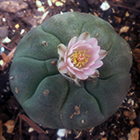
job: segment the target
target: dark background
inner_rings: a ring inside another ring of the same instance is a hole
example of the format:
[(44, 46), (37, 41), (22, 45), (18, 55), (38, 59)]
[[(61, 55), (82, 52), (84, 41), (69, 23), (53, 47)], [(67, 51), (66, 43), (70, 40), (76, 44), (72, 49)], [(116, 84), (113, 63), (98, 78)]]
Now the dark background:
[(89, 130), (78, 131), (74, 130), (68, 132), (67, 137), (61, 138), (64, 140), (71, 140), (75, 139), (80, 140), (139, 140), (140, 124), (140, 0), (108, 0), (109, 9), (105, 10), (99, 7), (104, 3), (104, 0), (0, 0), (0, 140), (54, 140), (58, 138), (57, 134), (57, 130), (47, 129), (42, 128), (38, 126), (34, 126), (31, 120), (27, 119), (25, 112), (23, 110), (14, 97), (10, 89), (9, 84), (9, 71), (14, 51), (17, 45), (23, 36), (29, 31), (37, 26), (50, 17), (60, 12), (75, 11), (81, 12), (90, 13), (103, 19), (109, 22), (114, 28), (117, 33), (121, 36), (129, 43), (132, 50), (133, 60), (133, 64), (130, 73), (132, 81), (130, 88), (127, 95), (119, 109), (115, 114), (102, 124), (96, 127)]

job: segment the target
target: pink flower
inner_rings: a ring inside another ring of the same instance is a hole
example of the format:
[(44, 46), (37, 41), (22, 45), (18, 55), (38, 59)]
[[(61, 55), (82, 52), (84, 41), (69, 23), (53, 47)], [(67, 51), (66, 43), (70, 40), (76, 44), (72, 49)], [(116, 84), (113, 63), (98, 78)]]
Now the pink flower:
[(58, 47), (59, 60), (58, 63), (58, 69), (61, 74), (66, 76), (70, 78), (75, 81), (80, 80), (84, 80), (88, 78), (88, 77), (92, 77), (92, 78), (100, 76), (99, 75), (99, 71), (96, 69), (103, 65), (103, 63), (101, 60), (105, 57), (107, 53), (105, 50), (101, 50), (100, 47), (99, 45), (98, 47), (98, 42), (96, 38), (90, 37), (89, 33), (85, 32), (84, 32), (77, 38), (76, 36), (72, 38), (68, 44), (68, 46), (67, 48), (64, 44), (60, 44)]

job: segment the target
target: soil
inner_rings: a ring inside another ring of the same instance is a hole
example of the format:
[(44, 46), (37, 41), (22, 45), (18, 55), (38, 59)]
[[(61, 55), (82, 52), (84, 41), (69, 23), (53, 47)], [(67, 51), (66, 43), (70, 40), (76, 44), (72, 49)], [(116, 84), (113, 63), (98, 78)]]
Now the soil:
[[(104, 2), (104, 0), (39, 0), (0, 0), (0, 140), (60, 140), (71, 140), (75, 139), (80, 140), (139, 140), (140, 126), (140, 0), (108, 0), (108, 5), (103, 8), (101, 6)], [(45, 129), (35, 124), (28, 118), (26, 114), (13, 95), (10, 89), (9, 82), (9, 71), (15, 49), (17, 45), (23, 36), (29, 31), (39, 25), (47, 19), (52, 16), (58, 13), (68, 11), (76, 11), (81, 12), (90, 13), (103, 19), (109, 22), (114, 28), (117, 33), (121, 36), (129, 43), (132, 50), (133, 59), (133, 63), (132, 67), (130, 71), (131, 79), (131, 85), (126, 97), (117, 112), (112, 116), (108, 120), (102, 124), (94, 128), (87, 130), (80, 131), (74, 130), (67, 132), (67, 136), (60, 138), (57, 134), (57, 130), (45, 128)]]

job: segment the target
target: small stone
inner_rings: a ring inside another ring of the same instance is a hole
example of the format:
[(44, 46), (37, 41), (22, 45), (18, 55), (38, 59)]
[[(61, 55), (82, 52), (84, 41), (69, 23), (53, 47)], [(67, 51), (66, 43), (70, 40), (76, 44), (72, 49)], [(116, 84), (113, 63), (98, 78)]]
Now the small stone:
[(40, 12), (45, 12), (45, 8), (42, 6), (43, 7), (39, 7), (38, 10)]
[(6, 22), (6, 18), (3, 17), (2, 20), (4, 22)]
[(62, 140), (62, 138), (60, 137), (58, 137), (57, 140)]
[(123, 114), (131, 120), (132, 120), (136, 119), (137, 116), (135, 112), (131, 110), (132, 111), (124, 111)]
[(109, 9), (110, 7), (110, 6), (107, 1), (106, 1), (102, 3), (100, 7), (103, 11), (105, 11)]
[(1, 0), (0, 3), (0, 9), (8, 12), (15, 13), (22, 10), (27, 8), (28, 6), (28, 4), (20, 0), (21, 1), (17, 0)]
[(0, 49), (1, 52), (4, 52), (5, 50), (4, 46), (3, 48), (2, 46)]
[[(50, 0), (53, 4), (54, 3), (58, 0)], [(48, 0), (48, 1), (49, 1), (49, 0)]]
[(19, 29), (20, 25), (18, 24), (16, 24), (15, 27), (17, 29)]
[(52, 4), (51, 0), (47, 0), (48, 5), (51, 6), (52, 6)]
[(100, 135), (104, 136), (105, 135), (105, 131), (101, 131), (103, 132), (100, 132)]
[(129, 27), (127, 26), (123, 26), (120, 30), (119, 34), (120, 33), (126, 33), (129, 29)]
[(107, 137), (103, 137), (103, 138), (100, 139), (102, 140), (107, 140)]
[(37, 20), (33, 17), (26, 17), (22, 19), (26, 22), (26, 23), (31, 25), (35, 27), (37, 26)]
[(128, 11), (125, 13), (126, 18), (127, 17), (129, 17), (129, 15), (130, 15)]
[(0, 60), (0, 66), (3, 66), (4, 62), (3, 60)]
[(57, 6), (63, 6), (63, 3), (58, 1), (54, 4)]
[(10, 43), (11, 41), (12, 40), (7, 37), (3, 39), (2, 42), (3, 43)]
[(13, 120), (9, 120), (4, 124), (7, 128), (7, 133), (12, 133), (14, 129), (15, 123)]
[(8, 32), (7, 27), (6, 26), (2, 26), (1, 28), (0, 26), (0, 38), (5, 38), (7, 36)]
[(64, 137), (66, 133), (66, 129), (58, 129), (57, 134), (59, 137)]
[(21, 29), (20, 35), (24, 34), (25, 33), (25, 29)]
[(131, 98), (126, 102), (132, 106), (134, 105), (134, 100), (132, 100)]
[(115, 18), (117, 23), (121, 23), (122, 19), (122, 18), (115, 16), (113, 17)]
[(135, 104), (135, 108), (138, 108), (139, 106), (136, 102)]
[(42, 5), (41, 1), (37, 0), (36, 1), (36, 5), (38, 8), (42, 7)]
[(139, 140), (139, 135), (140, 129), (136, 127), (132, 129), (131, 130), (131, 131), (128, 135), (128, 140)]
[(134, 121), (131, 120), (130, 123), (132, 125), (134, 125)]
[(31, 126), (28, 130), (29, 133), (33, 132), (34, 130)]

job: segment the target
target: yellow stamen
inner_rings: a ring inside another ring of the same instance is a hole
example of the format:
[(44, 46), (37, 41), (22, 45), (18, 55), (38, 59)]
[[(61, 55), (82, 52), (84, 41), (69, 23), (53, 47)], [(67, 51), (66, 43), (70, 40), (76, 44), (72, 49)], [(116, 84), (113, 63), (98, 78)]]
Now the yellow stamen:
[(89, 53), (88, 55), (89, 50), (81, 50), (77, 49), (74, 51), (73, 52), (69, 57), (70, 57), (72, 63), (73, 63), (75, 67), (80, 68), (86, 64), (87, 63), (90, 56)]

